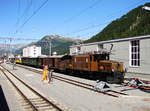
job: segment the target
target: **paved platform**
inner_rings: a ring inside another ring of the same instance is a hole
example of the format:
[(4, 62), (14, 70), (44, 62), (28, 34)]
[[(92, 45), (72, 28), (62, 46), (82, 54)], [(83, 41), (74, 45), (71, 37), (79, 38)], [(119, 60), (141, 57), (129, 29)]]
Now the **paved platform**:
[[(3, 95), (5, 100), (7, 101), (1, 101), (0, 102), (0, 111), (24, 111), (24, 110), (21, 105), (19, 100), (16, 94), (16, 92), (9, 82), (0, 70), (0, 87), (1, 91), (4, 91), (0, 93), (3, 94), (1, 93), (5, 94)], [(1, 100), (2, 100), (2, 98), (0, 99)], [(2, 106), (3, 104), (3, 108)]]
[(54, 79), (53, 83), (49, 85), (46, 83), (44, 83), (41, 81), (42, 77), (41, 75), (27, 70), (23, 69), (19, 67), (16, 67), (16, 70), (12, 70), (12, 66), (8, 64), (6, 64), (5, 67), (6, 67), (12, 71), (18, 76), (22, 79), (26, 81), (26, 82), (34, 87), (47, 96), (54, 99), (59, 102), (64, 104), (68, 107), (72, 109), (74, 111), (138, 111), (136, 110), (145, 111), (149, 111), (150, 109), (150, 93), (143, 92), (137, 89), (129, 88), (125, 88), (115, 85), (112, 86), (117, 90), (120, 90), (127, 89), (123, 92), (130, 94), (130, 96), (121, 96), (118, 98), (116, 98), (101, 94), (97, 93), (66, 83), (59, 81)]
[[(95, 85), (96, 81), (97, 80), (90, 80), (86, 79), (73, 76), (63, 74), (59, 73), (55, 73), (57, 72), (53, 73), (53, 74), (58, 76), (63, 77), (77, 81), (78, 81), (86, 83), (93, 85)], [(34, 68), (35, 67), (31, 67), (29, 68), (35, 69), (39, 71), (42, 71), (42, 69)], [(29, 66), (25, 66), (23, 67), (27, 67)], [(18, 65), (19, 65), (19, 64), (18, 63)]]

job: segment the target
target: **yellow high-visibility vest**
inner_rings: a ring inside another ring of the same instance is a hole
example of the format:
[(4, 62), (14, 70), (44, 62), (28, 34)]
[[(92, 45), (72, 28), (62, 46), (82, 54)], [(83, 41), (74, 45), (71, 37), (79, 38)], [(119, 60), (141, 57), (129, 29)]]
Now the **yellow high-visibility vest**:
[(42, 73), (44, 81), (45, 80), (47, 80), (48, 76), (48, 70), (44, 69)]

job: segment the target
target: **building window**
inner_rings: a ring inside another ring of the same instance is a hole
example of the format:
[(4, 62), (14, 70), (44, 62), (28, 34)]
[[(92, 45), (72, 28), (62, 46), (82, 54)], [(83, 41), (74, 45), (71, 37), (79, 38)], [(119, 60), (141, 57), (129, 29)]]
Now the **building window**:
[(133, 40), (135, 41), (131, 41), (131, 57), (130, 62), (131, 66), (140, 66), (140, 44), (139, 40)]
[(101, 51), (103, 48), (103, 44), (98, 44), (98, 51)]
[(77, 52), (80, 52), (81, 51), (81, 47), (77, 47)]

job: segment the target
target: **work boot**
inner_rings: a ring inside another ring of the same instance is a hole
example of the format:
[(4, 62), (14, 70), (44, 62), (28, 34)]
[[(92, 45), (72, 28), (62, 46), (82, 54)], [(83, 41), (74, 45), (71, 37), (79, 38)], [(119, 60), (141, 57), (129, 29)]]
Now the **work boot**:
[(48, 81), (48, 84), (50, 84), (50, 81)]

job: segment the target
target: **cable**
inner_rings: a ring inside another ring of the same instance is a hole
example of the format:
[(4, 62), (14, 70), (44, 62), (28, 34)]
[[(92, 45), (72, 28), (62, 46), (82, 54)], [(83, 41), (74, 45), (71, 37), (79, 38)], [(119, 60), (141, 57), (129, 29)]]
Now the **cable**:
[(90, 9), (99, 4), (102, 0), (95, 0), (97, 1), (93, 3), (93, 4), (79, 12), (79, 13), (64, 21), (64, 23), (65, 23), (69, 22), (78, 17), (85, 12)]
[(9, 40), (10, 41), (15, 40), (13, 41), (18, 40), (39, 40), (37, 39), (31, 39), (23, 38), (19, 38), (7, 37), (0, 37), (0, 40)]
[(28, 14), (28, 12), (30, 9), (32, 5), (32, 0), (30, 0), (27, 5), (27, 6), (24, 11), (21, 17), (22, 19), (24, 17), (27, 12)]
[(18, 30), (24, 27), (25, 25), (25, 23), (26, 25), (28, 21), (41, 9), (49, 0), (45, 0), (40, 6), (40, 7), (35, 10), (31, 16), (27, 19), (26, 20), (17, 30)]
[(17, 11), (17, 18), (16, 25), (18, 25), (20, 21), (19, 17), (20, 15), (20, 0), (18, 0), (18, 4)]
[[(87, 30), (98, 27), (102, 25), (104, 25), (112, 22), (113, 21), (109, 21), (95, 25), (92, 25), (85, 28), (80, 29), (69, 33), (69, 35), (72, 34), (81, 32)], [(140, 3), (144, 1), (143, 0), (138, 2), (137, 2), (129, 6), (114, 13), (108, 16), (105, 17), (108, 18), (106, 17), (111, 18), (115, 15), (113, 14), (117, 14), (127, 9)], [(67, 32), (67, 34), (68, 34), (68, 33)]]
[(28, 0), (27, 6), (26, 7), (22, 15), (21, 16), (22, 17), (19, 17), (20, 15), (20, 0), (18, 0), (18, 16), (16, 25), (18, 25), (21, 20), (26, 14), (30, 9), (32, 5), (32, 0)]
[(76, 31), (70, 32), (72, 33), (76, 33), (80, 32), (94, 28), (98, 27), (102, 25), (104, 25), (110, 23), (110, 21), (108, 22), (102, 23), (95, 25), (90, 26)]

